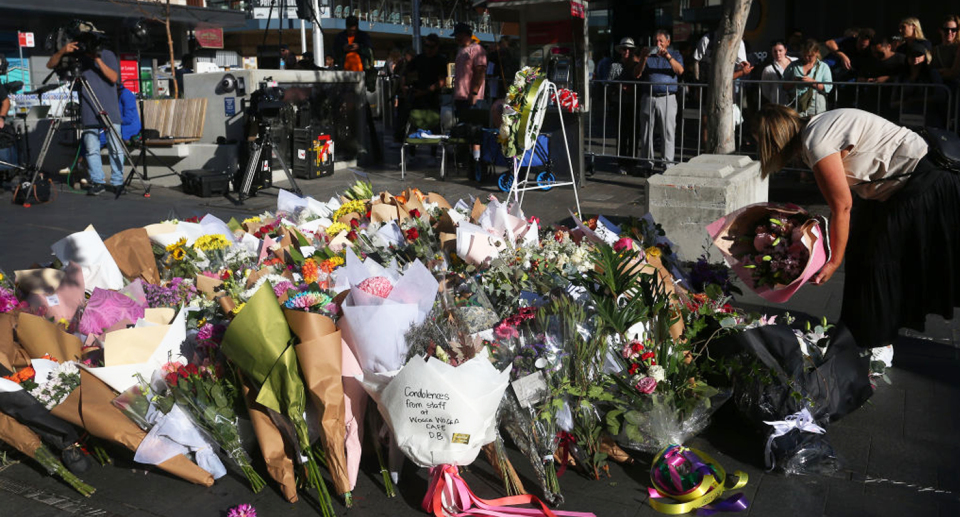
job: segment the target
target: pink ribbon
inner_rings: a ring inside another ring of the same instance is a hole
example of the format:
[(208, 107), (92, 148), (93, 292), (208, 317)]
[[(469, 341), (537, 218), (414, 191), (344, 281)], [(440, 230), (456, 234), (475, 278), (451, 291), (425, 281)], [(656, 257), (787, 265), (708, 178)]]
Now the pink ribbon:
[[(430, 468), (431, 482), (421, 507), (428, 513), (438, 517), (488, 516), (493, 517), (525, 516), (538, 517), (595, 517), (594, 513), (552, 511), (538, 498), (529, 494), (486, 500), (479, 498), (473, 493), (459, 474), (457, 466), (448, 464)], [(510, 508), (508, 507), (523, 504), (536, 505), (540, 508)]]

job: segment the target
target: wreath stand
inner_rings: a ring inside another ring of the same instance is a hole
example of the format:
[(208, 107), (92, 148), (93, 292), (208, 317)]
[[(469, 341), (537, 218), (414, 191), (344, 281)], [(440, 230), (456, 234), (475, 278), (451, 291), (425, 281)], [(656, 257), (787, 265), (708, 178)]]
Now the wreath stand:
[[(542, 77), (534, 83), (528, 95), (533, 95), (533, 102), (527, 102), (521, 114), (519, 126), (523, 132), (523, 148), (519, 156), (512, 159), (513, 179), (508, 198), (512, 195), (513, 199), (522, 206), (525, 191), (538, 190), (549, 190), (555, 187), (571, 186), (574, 192), (577, 214), (581, 214), (575, 172), (572, 161), (562, 113), (558, 112), (565, 151), (571, 175), (571, 182), (555, 182), (545, 185), (535, 177), (531, 182), (530, 177), (530, 170), (533, 162), (532, 158), (552, 94), (559, 99), (559, 93), (556, 84)], [(526, 169), (523, 180), (519, 181), (523, 161), (527, 156), (527, 152), (531, 153)]]

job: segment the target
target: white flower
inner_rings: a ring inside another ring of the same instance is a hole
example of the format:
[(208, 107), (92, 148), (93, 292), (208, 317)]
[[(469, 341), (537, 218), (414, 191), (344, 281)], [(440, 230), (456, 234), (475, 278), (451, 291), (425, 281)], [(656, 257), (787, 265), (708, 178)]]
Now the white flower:
[(648, 368), (647, 372), (647, 376), (651, 377), (659, 383), (665, 381), (665, 371), (663, 367), (659, 365), (653, 365)]

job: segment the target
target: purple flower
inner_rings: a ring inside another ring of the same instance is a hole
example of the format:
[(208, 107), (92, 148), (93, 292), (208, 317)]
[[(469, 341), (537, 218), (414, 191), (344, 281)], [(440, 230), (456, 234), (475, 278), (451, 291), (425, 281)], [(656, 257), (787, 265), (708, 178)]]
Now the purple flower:
[(292, 283), (288, 281), (279, 282), (279, 283), (273, 287), (275, 295), (279, 298), (285, 294), (288, 290), (295, 289)]
[(0, 313), (5, 313), (9, 312), (14, 309), (20, 304), (13, 292), (4, 288), (0, 287)]
[(657, 386), (657, 381), (652, 377), (644, 377), (637, 383), (636, 388), (639, 391), (644, 394), (650, 394), (654, 392)]
[(241, 504), (229, 510), (227, 517), (256, 517), (256, 513), (255, 509), (252, 505), (248, 504)]
[(198, 330), (197, 339), (201, 341), (205, 341), (209, 340), (213, 337), (214, 331), (214, 326), (210, 323), (206, 323)]

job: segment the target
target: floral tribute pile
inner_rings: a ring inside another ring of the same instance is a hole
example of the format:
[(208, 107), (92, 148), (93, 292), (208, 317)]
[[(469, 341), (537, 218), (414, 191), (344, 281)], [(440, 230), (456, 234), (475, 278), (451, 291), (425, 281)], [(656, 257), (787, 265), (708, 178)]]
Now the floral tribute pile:
[[(808, 452), (802, 444), (816, 446), (824, 464), (834, 459), (820, 432), (813, 441), (805, 433), (856, 408), (850, 402), (870, 395), (852, 380), (832, 393), (849, 405), (840, 407), (808, 383), (849, 370), (849, 350), (833, 343), (830, 325), (797, 330), (731, 307), (726, 270), (698, 262), (696, 291), (663, 231), (649, 216), (615, 225), (601, 215), (567, 226), (542, 227), (540, 221), (495, 198), (450, 201), (412, 188), (400, 194), (375, 193), (369, 183), (359, 183), (326, 203), (281, 191), (276, 211), (227, 222), (210, 215), (130, 229), (103, 240), (92, 226), (54, 244), (55, 262), (0, 279), (0, 438), (88, 497), (94, 489), (75, 476), (109, 460), (101, 446), (108, 443), (127, 449), (137, 463), (154, 465), (188, 482), (209, 487), (230, 468), (241, 471), (253, 492), (272, 488), (294, 503), (307, 490), (324, 516), (351, 504), (363, 453), (374, 453), (380, 462), (384, 489), (394, 496), (404, 458), (432, 470), (422, 509), (431, 514), (586, 516), (550, 509), (563, 503), (561, 478), (569, 470), (596, 480), (609, 476), (609, 461), (632, 463), (631, 454), (678, 454), (683, 444), (706, 427), (712, 413), (732, 396), (745, 414), (758, 405), (758, 444), (784, 465)], [(502, 477), (505, 498), (489, 501), (474, 496), (459, 471), (482, 455)], [(816, 362), (817, 376), (760, 360), (765, 337)], [(706, 494), (684, 507), (723, 507), (723, 468), (714, 462), (703, 475)], [(539, 487), (524, 487), (505, 452), (516, 447), (532, 465)], [(238, 501), (229, 515), (255, 515), (255, 509)], [(790, 426), (805, 409), (804, 426)], [(759, 419), (780, 420), (772, 429)], [(258, 473), (258, 454), (268, 468)]]

